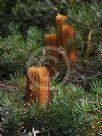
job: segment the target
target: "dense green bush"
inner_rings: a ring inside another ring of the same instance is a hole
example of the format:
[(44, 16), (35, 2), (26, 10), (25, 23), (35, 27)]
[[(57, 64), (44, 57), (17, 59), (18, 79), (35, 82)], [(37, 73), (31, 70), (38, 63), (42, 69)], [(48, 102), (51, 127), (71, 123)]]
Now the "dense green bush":
[(6, 38), (0, 38), (0, 67), (2, 71), (8, 73), (8, 74), (11, 73), (17, 72), (19, 70), (23, 72), (24, 72), (25, 69), (30, 56), (32, 52), (35, 52), (34, 56), (36, 54), (36, 50), (38, 50), (42, 45), (42, 37), (41, 32), (37, 27), (33, 27), (29, 28), (28, 33), (27, 31), (27, 36), (26, 41), (24, 38), (20, 33), (18, 29), (19, 29), (19, 25), (10, 24), (9, 27), (10, 31), (10, 35)]
[(100, 133), (102, 128), (101, 123), (102, 116), (101, 111), (102, 107), (101, 102), (102, 86), (101, 84), (97, 87), (101, 87), (101, 92), (99, 93), (95, 87), (95, 83), (93, 81), (94, 87), (92, 84), (92, 89), (90, 94), (86, 93), (80, 88), (78, 88), (71, 84), (67, 85), (56, 84), (53, 82), (51, 86), (51, 90), (52, 98), (47, 108), (38, 107), (37, 105), (33, 104), (26, 106), (24, 101), (24, 97), (25, 91), (24, 92), (20, 91), (11, 93), (3, 93), (3, 91), (0, 95), (0, 100), (1, 114), (5, 115), (2, 124), (2, 128), (4, 132), (4, 136), (19, 136), (24, 132), (26, 133), (31, 132), (33, 127), (34, 127), (35, 130), (38, 130), (43, 134), (51, 136), (75, 136), (77, 135), (82, 136), (86, 136), (95, 135)]

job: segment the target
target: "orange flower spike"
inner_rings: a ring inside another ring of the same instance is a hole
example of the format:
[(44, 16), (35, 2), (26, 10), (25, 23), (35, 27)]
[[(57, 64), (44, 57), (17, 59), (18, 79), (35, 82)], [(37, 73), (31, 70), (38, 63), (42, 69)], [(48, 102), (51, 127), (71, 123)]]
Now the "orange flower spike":
[(58, 14), (57, 13), (56, 19), (55, 17), (57, 30), (59, 33), (61, 30), (61, 28), (64, 23), (67, 19), (67, 16), (62, 15)]
[(67, 42), (69, 37), (68, 30), (68, 26), (69, 25), (65, 24), (62, 26), (61, 33), (61, 44), (64, 49), (66, 49)]
[[(44, 38), (44, 42), (46, 46), (50, 46), (50, 49), (52, 56), (57, 56), (57, 52), (53, 50), (53, 47), (56, 51), (57, 45), (57, 37), (55, 33), (51, 33), (53, 34), (46, 34)], [(47, 53), (47, 52), (46, 51), (46, 53)]]
[(74, 27), (70, 25), (68, 25), (68, 30), (69, 38), (72, 39), (74, 38), (74, 33), (75, 35), (74, 28)]
[(57, 52), (53, 50), (56, 50), (57, 46), (57, 37), (55, 33), (54, 33), (52, 34), (51, 35), (51, 52), (52, 56), (58, 57), (57, 56)]
[(52, 44), (50, 45), (55, 46), (57, 45), (57, 37), (55, 33), (52, 33), (51, 36)]
[(32, 101), (37, 103), (41, 106), (46, 106), (48, 104), (49, 96), (49, 72), (46, 67), (40, 67), (38, 68), (33, 66), (29, 68), (28, 67), (26, 79), (27, 83), (26, 98), (26, 102), (31, 103), (29, 102), (33, 102)]
[(38, 101), (39, 105), (44, 106), (46, 106), (48, 104), (49, 98), (49, 72), (48, 71), (45, 67), (41, 67), (40, 69), (39, 67), (38, 73), (39, 71), (40, 81), (40, 85), (39, 86), (40, 88)]
[(68, 38), (70, 40), (73, 40), (74, 36), (74, 30), (72, 26), (67, 24), (65, 24), (62, 26), (61, 35), (61, 44), (64, 49), (66, 49), (67, 45)]
[(74, 44), (72, 44), (68, 52), (68, 55), (70, 62), (71, 67), (75, 64), (77, 55), (76, 54), (76, 49)]
[(27, 88), (26, 93), (26, 100), (27, 102), (31, 102), (32, 98), (35, 103), (36, 99), (36, 92), (35, 94), (36, 91), (34, 87), (33, 86), (34, 81), (35, 83), (36, 77), (36, 68), (33, 66), (27, 69), (26, 80), (26, 88), (27, 86), (26, 90)]
[(61, 36), (62, 38), (61, 33), (62, 25), (66, 22), (67, 18), (67, 16), (62, 15), (58, 14), (55, 19), (56, 23), (57, 33), (57, 41), (58, 45), (61, 45)]
[(44, 37), (44, 44), (47, 45), (51, 45), (56, 46), (56, 42), (57, 38), (56, 40), (56, 34), (54, 33), (50, 34), (46, 34)]
[(48, 34), (47, 33), (44, 37), (44, 43), (45, 47), (47, 45), (49, 45), (49, 39), (50, 35)]

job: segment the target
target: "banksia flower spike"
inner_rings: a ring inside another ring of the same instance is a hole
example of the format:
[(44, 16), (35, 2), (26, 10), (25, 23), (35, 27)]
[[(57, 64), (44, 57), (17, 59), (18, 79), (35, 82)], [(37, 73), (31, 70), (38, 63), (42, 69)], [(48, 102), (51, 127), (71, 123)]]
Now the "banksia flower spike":
[(56, 19), (56, 23), (57, 31), (60, 32), (61, 30), (62, 25), (66, 22), (67, 18), (67, 16), (61, 15), (59, 14), (57, 15), (55, 21)]
[[(51, 33), (53, 34), (46, 34), (44, 37), (44, 44), (45, 46), (49, 46), (49, 49), (52, 56), (54, 56), (52, 55), (56, 56), (56, 52), (53, 51), (53, 48), (55, 48), (56, 50), (57, 46), (57, 37), (55, 33)], [(48, 53), (46, 51), (44, 52)], [(46, 50), (46, 48), (44, 49)]]
[(62, 26), (61, 33), (61, 44), (64, 49), (68, 48), (67, 47), (67, 44), (68, 40), (72, 42), (74, 37), (74, 29), (71, 25), (65, 24)]
[(48, 104), (49, 98), (49, 72), (46, 67), (37, 67), (33, 66), (27, 69), (26, 80), (26, 84), (27, 88), (26, 89), (26, 102), (28, 103), (33, 102), (37, 103), (41, 106), (46, 106)]
[(60, 44), (61, 46), (61, 30), (63, 25), (63, 23), (64, 25), (67, 20), (67, 16), (62, 15), (58, 14), (57, 13), (56, 19), (55, 17), (57, 31), (57, 38), (58, 42), (57, 40), (59, 46)]
[(57, 38), (55, 33), (51, 33), (53, 34), (46, 34), (44, 37), (44, 45), (47, 46), (45, 45), (52, 46), (57, 46)]
[(75, 34), (74, 29), (75, 28), (71, 25), (68, 25), (68, 29), (67, 27), (68, 31), (69, 38), (73, 40)]
[(68, 56), (70, 63), (71, 69), (72, 67), (76, 62), (76, 58), (77, 58), (75, 45), (76, 44), (72, 43), (68, 51)]
[(49, 98), (49, 71), (44, 67), (42, 67), (38, 69), (39, 75), (40, 77), (39, 82), (40, 80), (39, 88), (40, 92), (39, 90), (39, 95), (38, 98), (39, 96), (38, 103), (43, 106), (44, 106), (48, 104)]
[[(57, 67), (56, 64), (55, 65), (54, 58), (58, 58), (58, 52), (57, 52), (57, 37), (55, 33), (52, 33), (52, 34), (47, 34), (44, 36), (44, 45), (49, 47), (49, 48), (47, 48), (47, 50), (46, 50), (46, 48), (45, 48), (45, 52), (47, 54), (47, 51), (49, 51), (50, 52), (51, 59), (48, 60), (48, 62), (50, 64), (49, 71), (50, 71), (50, 75), (53, 75), (55, 69), (56, 70), (56, 68)], [(51, 67), (53, 67), (51, 68)], [(48, 55), (49, 55), (49, 54)], [(52, 69), (53, 68), (53, 69)]]
[[(33, 102), (36, 102), (36, 87), (34, 90), (33, 86), (33, 83), (38, 80), (36, 80), (37, 75), (36, 68), (35, 67), (31, 67), (27, 69), (26, 74), (26, 102), (28, 102), (28, 103), (32, 101), (33, 99)], [(35, 82), (35, 84), (36, 84), (36, 83)]]

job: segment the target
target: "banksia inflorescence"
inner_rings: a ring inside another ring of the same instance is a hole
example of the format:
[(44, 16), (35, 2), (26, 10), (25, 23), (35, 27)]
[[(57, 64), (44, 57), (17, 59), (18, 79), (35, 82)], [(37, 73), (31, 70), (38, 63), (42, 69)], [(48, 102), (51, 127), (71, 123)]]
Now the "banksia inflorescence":
[[(55, 33), (50, 33), (52, 34), (46, 34), (44, 37), (44, 45), (49, 47), (50, 51), (52, 56), (56, 56), (56, 52), (53, 50), (56, 49), (57, 47), (57, 37)], [(55, 49), (53, 49), (53, 48), (54, 48)]]
[[(68, 24), (67, 25), (67, 21), (68, 17), (63, 15), (57, 14), (56, 19), (55, 17), (56, 27), (56, 33), (48, 34), (47, 33), (44, 37), (44, 44), (45, 46), (49, 46), (49, 47), (51, 50), (50, 49), (50, 54), (52, 57), (56, 57), (58, 61), (59, 60), (61, 59), (62, 61), (62, 58), (60, 54), (57, 53), (59, 52), (53, 51), (54, 48), (55, 50), (60, 46), (64, 49), (66, 53), (68, 52), (68, 57), (70, 61), (71, 66), (73, 62), (73, 64), (74, 64), (76, 56), (75, 44), (73, 44), (73, 41), (75, 33), (74, 28), (72, 25)], [(56, 66), (57, 68), (56, 64), (53, 64), (53, 61), (49, 61), (50, 65), (56, 70)], [(67, 50), (67, 44), (69, 40), (70, 42), (70, 46), (69, 50)], [(53, 74), (52, 72), (51, 76)], [(47, 55), (47, 52), (46, 53)], [(50, 72), (51, 74), (51, 71)]]
[[(56, 17), (56, 24), (57, 30), (58, 36), (57, 34), (59, 42), (63, 49), (64, 48), (68, 53), (68, 59), (69, 57), (71, 68), (73, 64), (74, 65), (76, 61), (76, 53), (75, 44), (73, 42), (74, 37), (75, 33), (74, 28), (72, 25), (66, 23), (67, 17), (68, 16), (59, 15), (59, 13)], [(70, 47), (68, 51), (67, 50), (67, 44), (69, 40), (70, 44)]]
[(67, 16), (62, 15), (58, 14), (57, 15), (55, 19), (56, 26), (57, 32), (57, 41), (58, 45), (61, 45), (61, 33), (63, 24), (65, 24), (67, 20)]
[(33, 67), (29, 67), (27, 70), (26, 77), (26, 102), (29, 103), (33, 102), (39, 104), (41, 106), (46, 106), (48, 104), (49, 100), (49, 72), (46, 67), (42, 66), (43, 67), (39, 67), (31, 66)]
[(56, 34), (54, 33), (50, 33), (52, 34), (46, 34), (44, 37), (44, 44), (46, 45), (50, 45), (48, 46), (52, 45), (56, 46), (57, 42)]
[(71, 25), (65, 24), (64, 24), (61, 29), (61, 43), (62, 47), (66, 50), (67, 48), (67, 44), (68, 40), (72, 42), (74, 37), (74, 29)]
[(58, 14), (57, 13), (56, 19), (55, 17), (57, 31), (60, 32), (61, 30), (62, 25), (67, 21), (67, 16), (62, 15)]
[(71, 69), (72, 67), (76, 62), (77, 55), (76, 54), (76, 49), (74, 43), (72, 43), (68, 51), (68, 56), (70, 63)]
[[(49, 54), (48, 53), (49, 51), (50, 55), (48, 58), (48, 60), (47, 60), (49, 64), (49, 69), (51, 77), (55, 72), (57, 68), (57, 67), (54, 61), (55, 58), (58, 58), (57, 45), (57, 38), (56, 33), (52, 33), (50, 34), (46, 34), (44, 37), (44, 44), (46, 47), (45, 48), (45, 52), (48, 56)], [(51, 57), (50, 59), (49, 57), (50, 57)]]

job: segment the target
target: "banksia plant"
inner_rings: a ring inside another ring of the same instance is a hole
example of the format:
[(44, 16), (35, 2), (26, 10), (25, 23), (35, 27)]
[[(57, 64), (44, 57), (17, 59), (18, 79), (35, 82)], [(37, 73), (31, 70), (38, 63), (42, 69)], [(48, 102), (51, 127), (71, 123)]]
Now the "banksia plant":
[(74, 35), (74, 29), (71, 25), (65, 24), (64, 24), (61, 29), (61, 44), (64, 49), (68, 48), (67, 47), (67, 44), (68, 40), (71, 41), (73, 41)]
[(46, 34), (44, 37), (44, 44), (47, 45), (52, 45), (56, 46), (56, 42), (57, 38), (56, 40), (56, 34), (54, 33), (50, 34)]
[(68, 51), (68, 56), (70, 63), (71, 69), (72, 67), (76, 62), (76, 58), (77, 58), (75, 45), (76, 44), (72, 43)]
[[(74, 35), (75, 34), (73, 26), (72, 26), (68, 24), (64, 24), (62, 27), (61, 34), (61, 45), (65, 50), (66, 51), (67, 51), (69, 61), (70, 59), (70, 63), (71, 69), (73, 65), (74, 65), (76, 61), (76, 53), (75, 44), (73, 43)], [(70, 47), (68, 51), (67, 50), (68, 47), (67, 46), (68, 40), (70, 43)]]
[(46, 67), (42, 66), (44, 67), (39, 67), (31, 66), (33, 67), (29, 67), (27, 70), (26, 77), (26, 102), (28, 103), (33, 102), (39, 104), (41, 106), (46, 106), (48, 104), (49, 100), (49, 72)]
[[(45, 46), (49, 46), (49, 48), (53, 47), (56, 48), (57, 46), (57, 37), (55, 33), (51, 33), (53, 34), (46, 34), (44, 37), (44, 44)], [(57, 55), (53, 53), (55, 52), (51, 51), (52, 54), (55, 55)]]
[(67, 21), (67, 16), (63, 15), (57, 14), (56, 19), (55, 17), (57, 31), (59, 31), (60, 33), (62, 25)]
[(55, 51), (54, 52), (53, 48), (56, 49), (57, 47), (57, 37), (55, 33), (51, 33), (53, 34), (46, 34), (44, 37), (44, 44), (45, 46), (49, 46), (51, 55), (54, 56), (56, 56), (57, 55)]
[[(46, 34), (44, 37), (44, 45), (49, 47), (46, 51), (46, 47), (45, 50), (46, 55), (48, 50), (50, 52), (51, 60), (49, 57), (48, 62), (50, 65), (49, 72), (50, 70), (50, 75), (53, 75), (54, 71), (54, 69), (55, 71), (57, 67), (54, 61), (56, 58), (58, 58), (57, 45), (57, 37), (55, 33), (51, 33), (53, 34)], [(54, 58), (55, 56), (55, 59)]]
[(58, 44), (61, 45), (61, 40), (60, 42), (61, 36), (61, 30), (63, 25), (63, 23), (64, 25), (67, 20), (67, 16), (62, 15), (58, 14), (57, 15), (55, 19), (57, 31), (57, 35), (58, 39), (56, 40), (58, 40)]
[[(67, 16), (65, 16), (58, 14), (55, 19), (56, 21), (57, 35), (54, 33), (50, 34), (46, 34), (44, 37), (44, 44), (45, 46), (49, 46), (50, 50), (50, 54), (52, 58), (56, 57), (58, 59), (62, 60), (62, 58), (60, 54), (57, 54), (59, 53), (55, 51), (60, 44), (65, 50), (67, 53), (67, 45), (68, 39), (71, 43), (71, 46), (69, 52), (68, 51), (68, 56), (70, 60), (70, 64), (73, 65), (75, 61), (76, 57), (75, 44), (73, 47), (73, 41), (75, 33), (74, 28), (72, 25), (68, 24), (66, 24), (67, 18)], [(51, 75), (53, 75), (54, 71), (52, 70), (55, 69), (55, 72), (57, 67), (54, 62), (54, 59), (52, 60), (48, 60), (49, 63), (51, 67), (49, 69)], [(45, 47), (45, 51), (47, 55), (46, 49)]]

